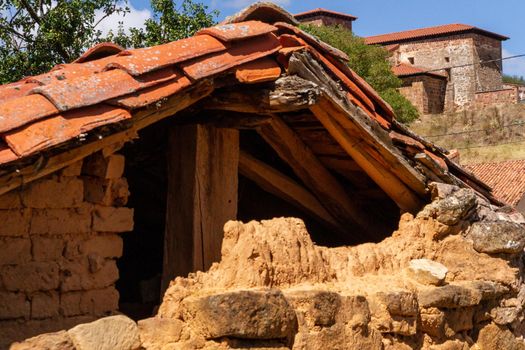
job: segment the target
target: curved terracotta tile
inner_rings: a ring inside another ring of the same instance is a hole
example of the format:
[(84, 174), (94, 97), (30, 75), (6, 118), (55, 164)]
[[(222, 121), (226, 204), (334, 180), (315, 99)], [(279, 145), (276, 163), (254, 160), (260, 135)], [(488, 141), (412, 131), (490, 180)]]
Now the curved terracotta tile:
[(58, 113), (58, 108), (45, 97), (39, 94), (33, 94), (10, 100), (0, 105), (0, 132), (5, 132), (24, 125), (30, 122)]
[(82, 63), (99, 59), (105, 57), (117, 54), (125, 49), (119, 45), (109, 42), (103, 42), (96, 45), (90, 48), (85, 52), (78, 58), (71, 63)]
[(6, 143), (0, 142), (0, 143), (0, 165), (8, 163), (16, 160), (20, 158), (5, 144)]
[(158, 84), (145, 89), (140, 90), (134, 93), (111, 100), (107, 101), (108, 103), (124, 107), (128, 109), (134, 109), (146, 106), (175, 94), (187, 87), (191, 85), (191, 81), (181, 73), (175, 79)]
[(272, 25), (258, 21), (247, 21), (245, 22), (219, 25), (212, 27), (202, 29), (197, 32), (197, 35), (201, 35), (206, 34), (227, 42), (244, 39), (261, 35), (277, 31), (276, 27)]
[(100, 73), (54, 82), (48, 85), (41, 86), (34, 89), (32, 93), (39, 93), (45, 96), (61, 111), (65, 111), (81, 107), (90, 106), (109, 99), (131, 93), (137, 90), (141, 87), (140, 83), (124, 71), (117, 69)]
[(3, 103), (12, 99), (18, 98), (27, 95), (29, 92), (40, 85), (36, 83), (29, 83), (24, 80), (19, 82), (12, 83), (0, 86), (0, 103)]
[(201, 35), (161, 45), (145, 48), (123, 51), (116, 56), (112, 56), (112, 60), (106, 67), (106, 69), (119, 68), (125, 70), (130, 74), (136, 76), (172, 65), (181, 62), (202, 56), (208, 54), (226, 50), (226, 46), (218, 40), (208, 35)]
[(57, 145), (75, 138), (86, 132), (100, 126), (119, 122), (123, 120), (131, 118), (131, 114), (124, 109), (106, 105), (98, 105), (69, 112), (63, 114), (52, 116), (25, 126), (19, 129), (10, 132), (4, 135), (4, 139), (9, 146), (18, 156), (22, 157), (53, 146)]
[(210, 76), (222, 72), (239, 65), (271, 54), (278, 51), (281, 47), (277, 37), (271, 33), (240, 42), (235, 43), (226, 51), (183, 63), (180, 65), (186, 75), (195, 80)]
[(281, 73), (281, 67), (273, 58), (265, 57), (260, 59), (250, 62), (244, 64), (236, 68), (235, 72), (236, 78), (239, 82), (248, 84), (261, 83), (261, 82), (274, 81), (280, 77)]

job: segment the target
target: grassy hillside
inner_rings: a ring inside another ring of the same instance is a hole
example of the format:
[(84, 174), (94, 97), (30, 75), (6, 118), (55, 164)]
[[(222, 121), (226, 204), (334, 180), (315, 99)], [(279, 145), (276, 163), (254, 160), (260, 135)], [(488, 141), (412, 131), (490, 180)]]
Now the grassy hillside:
[(461, 163), (464, 164), (498, 160), (525, 159), (525, 104), (519, 104), (491, 107), (476, 111), (466, 111), (448, 114), (436, 115), (426, 115), (411, 124), (410, 128), (414, 131), (439, 145), (449, 149), (457, 148), (460, 152)]

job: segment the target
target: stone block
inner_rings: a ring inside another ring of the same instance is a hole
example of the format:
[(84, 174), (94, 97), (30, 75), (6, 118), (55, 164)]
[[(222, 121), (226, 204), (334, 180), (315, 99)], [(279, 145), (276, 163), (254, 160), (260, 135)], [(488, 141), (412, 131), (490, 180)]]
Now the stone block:
[(93, 177), (84, 177), (84, 192), (85, 200), (91, 203), (98, 204), (105, 206), (111, 206), (120, 207), (126, 205), (130, 193), (129, 192), (127, 180), (125, 178), (111, 179), (104, 179)]
[(525, 344), (522, 339), (517, 339), (507, 327), (490, 324), (481, 329), (478, 336), (476, 344), (477, 348), (482, 350), (489, 349), (521, 350), (525, 350)]
[(415, 259), (410, 261), (409, 266), (407, 270), (407, 276), (422, 284), (429, 285), (442, 285), (446, 277), (448, 270), (445, 266), (440, 263), (427, 259)]
[(91, 205), (85, 205), (85, 204), (77, 208), (61, 209), (34, 209), (31, 221), (31, 234), (48, 234), (52, 235), (88, 233), (91, 232), (91, 224), (92, 220), (91, 215)]
[(227, 337), (255, 339), (267, 339), (286, 338), (294, 335), (297, 325), (297, 320), (294, 310), (279, 290), (241, 290), (205, 296), (192, 296), (185, 299), (183, 305), (187, 318), (192, 319), (194, 323), (208, 339)]
[(0, 210), (0, 222), (2, 223), (0, 226), (0, 236), (23, 236), (28, 234), (30, 225), (31, 217), (31, 209), (11, 209), (9, 210)]
[(181, 335), (184, 323), (180, 320), (176, 319), (168, 319), (153, 317), (151, 318), (145, 319), (138, 321), (139, 334), (142, 346), (146, 349), (153, 350), (161, 350), (165, 344), (174, 343), (178, 342), (181, 338)]
[(10, 350), (76, 350), (67, 332), (65, 330), (53, 333), (48, 333), (40, 335), (27, 339), (22, 342), (18, 342), (11, 345)]
[(118, 269), (114, 260), (105, 260), (98, 271), (93, 274), (90, 270), (88, 259), (84, 258), (85, 259), (74, 261), (65, 261), (60, 263), (60, 287), (62, 291), (69, 291), (88, 290), (105, 288), (115, 283), (119, 276)]
[(413, 314), (415, 308), (417, 311), (417, 301), (412, 293), (405, 291), (400, 291), (397, 293), (398, 299), (396, 300), (396, 293), (378, 293), (373, 296), (369, 297), (369, 302), (371, 317), (370, 326), (382, 333), (391, 334), (395, 334), (403, 336), (414, 336), (417, 332), (417, 316)]
[(86, 240), (81, 243), (80, 248), (81, 253), (85, 255), (94, 254), (106, 258), (118, 258), (122, 256), (123, 250), (123, 241), (121, 237), (115, 234), (100, 234), (90, 238)]
[(53, 262), (33, 262), (21, 265), (5, 266), (0, 269), (0, 275), (6, 289), (10, 291), (24, 291), (28, 292), (52, 290), (59, 288), (59, 271), (58, 264)]
[(132, 350), (140, 348), (140, 342), (138, 328), (134, 321), (121, 315), (103, 318), (93, 322), (79, 325), (69, 330), (68, 333), (76, 349), (77, 350)]
[(63, 254), (65, 243), (63, 237), (50, 237), (36, 236), (32, 238), (32, 245), (33, 259), (36, 261), (55, 261), (61, 258)]
[(61, 170), (60, 175), (62, 176), (69, 177), (73, 177), (80, 176), (83, 164), (83, 159), (72, 164)]
[(133, 230), (133, 209), (122, 207), (118, 208), (110, 207), (96, 206), (96, 207), (93, 213), (93, 230), (99, 232), (128, 232)]
[(31, 319), (37, 319), (50, 318), (58, 316), (59, 312), (59, 297), (58, 292), (54, 291), (48, 292), (40, 292), (32, 295), (31, 300)]
[(124, 171), (125, 163), (125, 159), (123, 155), (116, 154), (112, 154), (107, 157), (103, 157), (101, 153), (97, 153), (85, 159), (84, 164), (82, 171), (82, 174), (106, 179), (114, 179), (122, 177)]
[(0, 236), (0, 265), (11, 264), (23, 264), (29, 262), (31, 259), (31, 241), (27, 238), (12, 238), (8, 237), (2, 238)]
[(521, 225), (513, 222), (503, 221), (498, 221), (494, 222), (477, 222), (472, 225), (468, 235), (473, 241), (475, 250), (482, 253), (495, 254), (501, 253), (516, 254), (523, 252), (525, 245), (525, 228)]
[(462, 286), (456, 285), (444, 285), (446, 286), (431, 288), (427, 288), (423, 289), (418, 292), (418, 299), (420, 307), (429, 308), (429, 307), (448, 308), (455, 308), (473, 306), (479, 304), (482, 296), (480, 291)]
[(385, 305), (387, 310), (391, 315), (404, 316), (416, 316), (418, 313), (418, 305), (417, 296), (412, 292), (404, 290), (397, 290), (399, 291), (384, 292), (380, 292), (375, 294), (374, 298), (380, 303)]
[(30, 303), (27, 299), (25, 294), (21, 293), (0, 292), (0, 319), (4, 320), (5, 319), (24, 318), (29, 319), (30, 315)]
[(342, 304), (341, 296), (338, 293), (321, 290), (305, 289), (307, 290), (294, 290), (285, 294), (286, 299), (293, 307), (297, 313), (301, 313), (301, 317), (304, 321), (306, 327), (311, 328), (315, 326), (328, 327), (336, 323), (336, 319)]
[(85, 292), (81, 291), (76, 291), (74, 292), (62, 292), (60, 295), (60, 303), (59, 310), (61, 315), (68, 317), (82, 315), (83, 313), (80, 306), (82, 294)]
[(119, 292), (113, 287), (108, 287), (108, 288), (86, 291), (81, 293), (80, 304), (80, 310), (82, 314), (86, 314), (100, 316), (104, 315), (110, 312), (118, 311)]
[(22, 193), (23, 201), (24, 205), (28, 207), (41, 209), (48, 208), (68, 208), (80, 206), (83, 200), (84, 193), (82, 180), (70, 177), (63, 178), (53, 178), (36, 181), (30, 184)]
[(0, 195), (0, 209), (17, 209), (22, 207), (21, 200), (21, 190), (17, 189), (4, 194)]
[(421, 310), (420, 314), (421, 324), (421, 331), (433, 337), (440, 338), (444, 337), (445, 328), (444, 330), (445, 322), (445, 313), (437, 308), (426, 308)]

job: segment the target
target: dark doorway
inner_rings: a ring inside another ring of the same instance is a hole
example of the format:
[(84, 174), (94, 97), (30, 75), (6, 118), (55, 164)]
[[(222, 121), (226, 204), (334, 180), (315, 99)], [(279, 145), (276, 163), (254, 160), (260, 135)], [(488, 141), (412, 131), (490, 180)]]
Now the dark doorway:
[(122, 258), (118, 262), (120, 277), (117, 283), (117, 288), (120, 294), (119, 310), (134, 319), (139, 319), (151, 316), (160, 302), (160, 284), (163, 262), (163, 248), (165, 224), (167, 179), (166, 160), (167, 126), (165, 122), (155, 124), (140, 131), (138, 140), (126, 145), (122, 151), (126, 158), (125, 176), (129, 184), (130, 196), (128, 206), (134, 209), (134, 230), (123, 235), (124, 251)]

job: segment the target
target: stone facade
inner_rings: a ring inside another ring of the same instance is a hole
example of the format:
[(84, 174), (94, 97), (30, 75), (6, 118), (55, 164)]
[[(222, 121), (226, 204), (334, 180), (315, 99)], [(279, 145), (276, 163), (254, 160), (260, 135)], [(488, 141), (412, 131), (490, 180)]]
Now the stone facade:
[(133, 230), (133, 210), (125, 207), (128, 196), (127, 182), (123, 177), (124, 156), (114, 154), (104, 159), (99, 153), (74, 164), (57, 173), (0, 196), (0, 270), (0, 348), (7, 342), (47, 331), (54, 331), (115, 312), (118, 308), (119, 294), (115, 288), (115, 283), (119, 277), (116, 259), (122, 255), (123, 243), (119, 233)]
[(321, 15), (318, 15), (302, 19), (298, 19), (301, 23), (306, 24), (317, 26), (341, 26), (345, 27), (351, 31), (352, 31), (352, 20), (319, 14)]
[(419, 75), (415, 76), (410, 76), (402, 78), (403, 86), (399, 90), (401, 94), (407, 98), (416, 108), (421, 114), (433, 114), (442, 113), (444, 109), (445, 97), (447, 82), (445, 79), (430, 75)]
[(475, 96), (474, 106), (477, 108), (484, 108), (496, 104), (513, 104), (518, 102), (518, 92), (514, 87), (509, 89), (504, 89), (492, 91), (480, 92), (476, 93)]
[(475, 64), (481, 61), (497, 60), (501, 58), (501, 41), (475, 33), (468, 33), (459, 35), (452, 35), (435, 38), (416, 40), (401, 43), (393, 54), (392, 59), (394, 64), (403, 63), (408, 63), (428, 69), (443, 69), (440, 73), (446, 73), (449, 77), (445, 101), (445, 105), (456, 108), (469, 107), (475, 99), (475, 93), (502, 89), (501, 62), (493, 62), (482, 64)]

